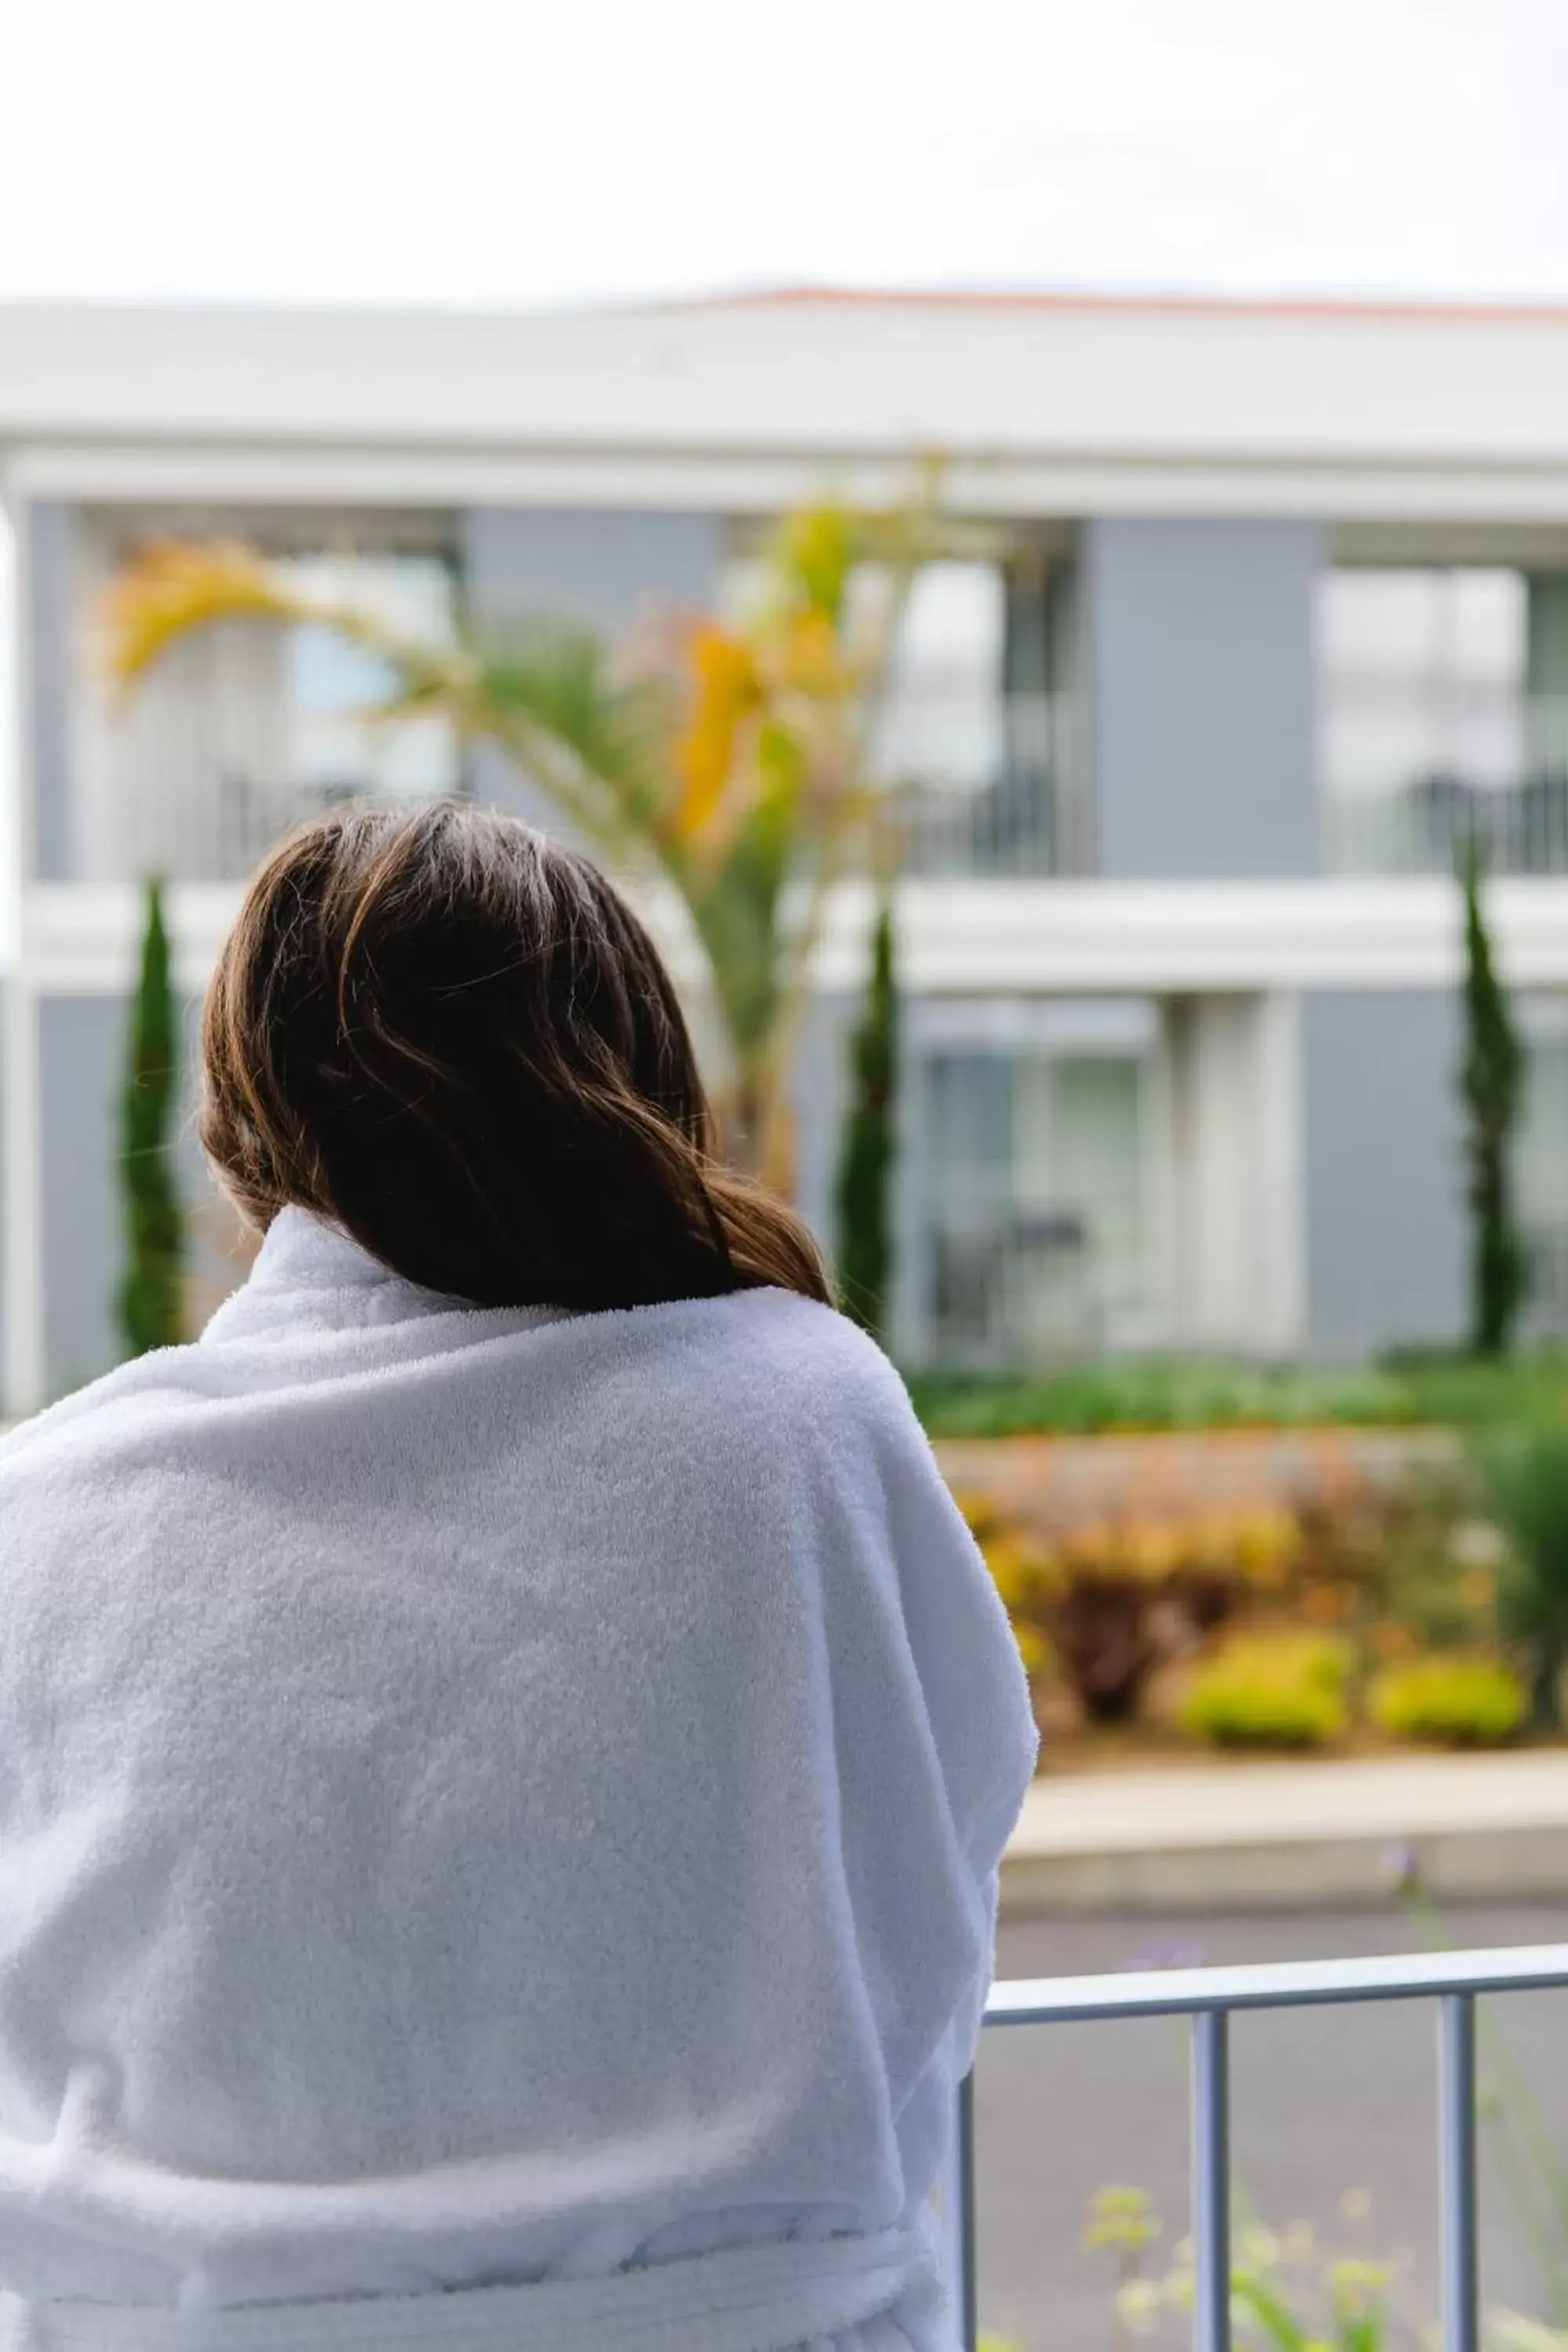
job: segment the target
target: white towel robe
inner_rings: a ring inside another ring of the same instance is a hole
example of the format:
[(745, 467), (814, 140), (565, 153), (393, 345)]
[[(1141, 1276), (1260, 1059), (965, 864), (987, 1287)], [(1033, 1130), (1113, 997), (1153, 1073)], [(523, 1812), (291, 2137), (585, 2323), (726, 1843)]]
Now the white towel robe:
[[(596, 1315), (467, 1308), (396, 1280), (334, 1228), (290, 1209), (198, 1343), (142, 1358), (48, 1411), (0, 1444), (0, 2346), (529, 2345), (562, 2333), (571, 2294), (597, 2296), (584, 2340), (607, 2352), (640, 2295), (687, 2300), (667, 2336), (647, 2315), (627, 2331), (640, 2348), (730, 2343), (764, 2264), (755, 2352), (775, 2352), (781, 2294), (814, 2343), (948, 2352), (921, 2231), (993, 1965), (996, 1866), (1036, 1757), (1025, 1682), (1002, 1608), (890, 1366), (844, 1318), (776, 1290)], [(708, 2277), (731, 2319), (697, 2326)], [(845, 2267), (881, 2280), (843, 2298)]]

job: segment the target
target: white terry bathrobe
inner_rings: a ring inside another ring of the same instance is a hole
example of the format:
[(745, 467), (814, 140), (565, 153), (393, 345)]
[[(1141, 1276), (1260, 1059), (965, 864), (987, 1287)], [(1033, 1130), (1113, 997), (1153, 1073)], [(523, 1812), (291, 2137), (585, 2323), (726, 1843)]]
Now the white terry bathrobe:
[(291, 1208), (273, 1226), (249, 1278), (194, 1345), (142, 1357), (25, 1425), (0, 1446), (0, 2336), (5, 2352), (952, 2352), (929, 2203), (993, 1965), (996, 1864), (1032, 1769), (1036, 1741), (1020, 1664), (994, 1591), (886, 1359), (830, 1310), (776, 1290), (605, 1314), (472, 1309), (399, 1281), (332, 1227)]

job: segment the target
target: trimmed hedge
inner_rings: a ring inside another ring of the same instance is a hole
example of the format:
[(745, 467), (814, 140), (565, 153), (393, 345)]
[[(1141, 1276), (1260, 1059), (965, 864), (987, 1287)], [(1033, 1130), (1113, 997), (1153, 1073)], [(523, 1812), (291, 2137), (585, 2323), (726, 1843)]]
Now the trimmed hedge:
[(1492, 1363), (1453, 1356), (1394, 1360), (1381, 1369), (1339, 1371), (1304, 1368), (1272, 1369), (1209, 1360), (1150, 1360), (1090, 1364), (1047, 1377), (925, 1371), (909, 1376), (910, 1391), (927, 1432), (933, 1438), (971, 1439), (1035, 1434), (1068, 1435), (1233, 1428), (1360, 1427), (1439, 1425), (1475, 1427), (1539, 1416), (1543, 1408), (1568, 1407), (1568, 1356), (1555, 1350)]
[(1366, 1696), (1370, 1719), (1394, 1738), (1459, 1747), (1495, 1746), (1508, 1742), (1522, 1725), (1530, 1710), (1530, 1696), (1521, 1679), (1504, 1664), (1489, 1659), (1438, 1654), (1402, 1666), (1388, 1668), (1375, 1677)]
[(1197, 1669), (1182, 1700), (1178, 1718), (1184, 1731), (1219, 1745), (1296, 1748), (1320, 1747), (1341, 1738), (1350, 1727), (1350, 1710), (1346, 1694), (1351, 1661), (1341, 1643), (1309, 1634), (1233, 1638), (1209, 1664)]

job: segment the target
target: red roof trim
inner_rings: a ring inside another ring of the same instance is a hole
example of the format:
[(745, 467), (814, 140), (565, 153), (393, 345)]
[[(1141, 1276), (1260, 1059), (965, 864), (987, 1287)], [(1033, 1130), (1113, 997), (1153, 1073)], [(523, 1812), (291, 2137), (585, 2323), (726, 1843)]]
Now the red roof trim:
[(872, 308), (944, 308), (1004, 310), (1255, 317), (1479, 321), (1505, 323), (1568, 323), (1568, 303), (1552, 302), (1415, 299), (1401, 300), (1352, 297), (1274, 297), (1194, 293), (1127, 293), (919, 289), (859, 289), (825, 285), (768, 289), (694, 298), (668, 306), (676, 309), (749, 308), (823, 305)]

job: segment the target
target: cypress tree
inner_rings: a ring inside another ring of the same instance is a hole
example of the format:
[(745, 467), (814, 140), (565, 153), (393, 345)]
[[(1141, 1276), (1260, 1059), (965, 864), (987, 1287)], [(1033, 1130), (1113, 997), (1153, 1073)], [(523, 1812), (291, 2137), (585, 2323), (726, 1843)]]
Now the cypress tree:
[(1471, 1219), (1471, 1342), (1476, 1353), (1495, 1357), (1507, 1349), (1524, 1293), (1524, 1260), (1511, 1210), (1511, 1143), (1521, 1096), (1523, 1056), (1504, 988), (1496, 971), (1482, 905), (1484, 859), (1479, 844), (1470, 842), (1459, 866), (1464, 905), (1466, 970), (1463, 993), (1465, 1038), (1460, 1086), (1467, 1120), (1468, 1195)]
[(160, 881), (152, 878), (146, 886), (145, 924), (138, 985), (132, 1011), (128, 1070), (121, 1094), (120, 1170), (125, 1223), (126, 1268), (118, 1297), (119, 1321), (131, 1355), (178, 1342), (182, 1336), (184, 1226), (174, 1171), (172, 1130), (177, 1084), (177, 1016)]
[(898, 1002), (891, 903), (884, 897), (873, 929), (871, 970), (860, 1017), (850, 1042), (851, 1098), (843, 1133), (836, 1190), (837, 1273), (843, 1307), (873, 1338), (882, 1338), (892, 1269), (891, 1175), (896, 1148), (895, 1122), (898, 1049)]

